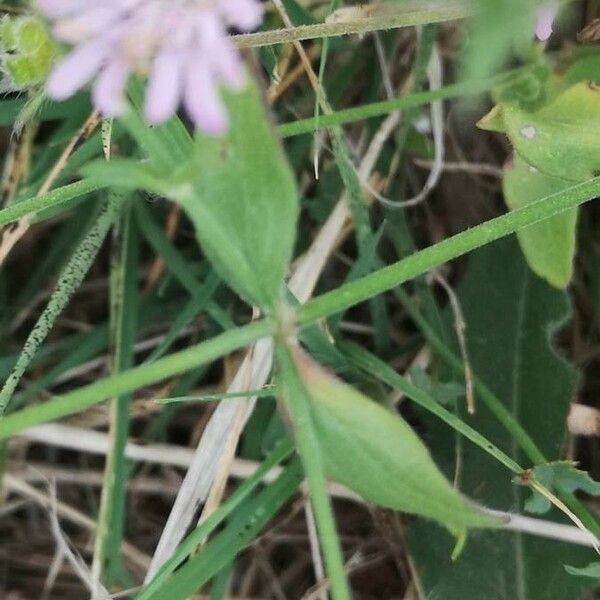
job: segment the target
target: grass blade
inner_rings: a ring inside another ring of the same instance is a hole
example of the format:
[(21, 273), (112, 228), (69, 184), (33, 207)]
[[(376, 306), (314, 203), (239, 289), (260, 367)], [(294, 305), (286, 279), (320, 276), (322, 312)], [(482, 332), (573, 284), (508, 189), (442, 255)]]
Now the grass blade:
[[(112, 589), (121, 574), (121, 545), (123, 538), (125, 515), (125, 502), (129, 471), (125, 457), (125, 449), (129, 434), (129, 416), (130, 394), (113, 399), (110, 414), (110, 435), (112, 444), (105, 466), (105, 475), (98, 524), (93, 565), (94, 583), (102, 582), (107, 589)], [(111, 334), (113, 350), (113, 373), (124, 371), (133, 365), (137, 323), (137, 283), (138, 237), (132, 218), (132, 207), (129, 203), (122, 208), (120, 217), (114, 232), (114, 254), (111, 269)]]
[(342, 286), (333, 291), (324, 294), (302, 306), (297, 313), (298, 323), (303, 324), (332, 315), (381, 294), (446, 262), (463, 255), (479, 247), (511, 234), (523, 228), (563, 212), (593, 199), (600, 194), (600, 178), (594, 178), (584, 183), (578, 184), (517, 210), (490, 220), (427, 248), (358, 280)]
[(103, 188), (99, 183), (88, 180), (83, 180), (78, 182), (60, 187), (47, 193), (14, 203), (5, 208), (0, 211), (0, 227), (4, 226), (16, 221), (25, 216), (31, 216), (45, 209), (55, 207)]
[(114, 220), (118, 206), (123, 198), (113, 193), (102, 209), (95, 223), (76, 249), (59, 277), (55, 290), (48, 304), (27, 338), (22, 351), (13, 370), (0, 391), (0, 416), (4, 413), (14, 392), (33, 357), (53, 326), (56, 319), (63, 310), (81, 284), (93, 262)]
[(61, 418), (81, 411), (115, 396), (121, 395), (187, 371), (216, 359), (262, 338), (272, 335), (276, 326), (270, 321), (264, 320), (227, 331), (207, 341), (170, 355), (151, 364), (136, 367), (35, 406), (31, 406), (0, 419), (0, 440), (8, 438), (20, 431), (32, 426)]

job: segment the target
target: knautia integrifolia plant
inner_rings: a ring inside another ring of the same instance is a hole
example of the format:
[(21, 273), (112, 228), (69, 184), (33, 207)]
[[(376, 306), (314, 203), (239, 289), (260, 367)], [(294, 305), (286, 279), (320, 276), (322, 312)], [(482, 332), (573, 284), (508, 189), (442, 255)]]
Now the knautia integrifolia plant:
[[(2, 181), (0, 265), (29, 229), (31, 251), (13, 257), (35, 272), (2, 273), (2, 330), (16, 337), (0, 354), (0, 443), (18, 435), (89, 451), (105, 425), (107, 459), (100, 493), (81, 510), (93, 510), (94, 551), (76, 564), (93, 600), (106, 598), (137, 585), (136, 600), (186, 600), (213, 583), (210, 596), (243, 595), (236, 558), (306, 484), (311, 551), (298, 555), (315, 563), (316, 593), (352, 600), (347, 559), (363, 554), (365, 543), (338, 536), (331, 491), (351, 501), (409, 514), (391, 547), (408, 555), (413, 588), (446, 600), (495, 598), (499, 580), (503, 598), (570, 599), (582, 587), (560, 564), (584, 565), (592, 553), (523, 537), (523, 533), (557, 536), (597, 548), (600, 523), (574, 492), (600, 495), (600, 486), (561, 455), (568, 407), (577, 390), (576, 370), (554, 352), (550, 334), (569, 317), (568, 285), (584, 289), (575, 260), (579, 205), (600, 195), (600, 51), (553, 53), (568, 28), (568, 19), (554, 32), (558, 10), (570, 11), (565, 0), (380, 0), (327, 13), (328, 2), (241, 0), (11, 0), (0, 31), (6, 98), (0, 100), (0, 117), (9, 150)], [(197, 450), (185, 455), (186, 472), (172, 504), (165, 495), (151, 538), (141, 539), (127, 496), (133, 473), (129, 459), (179, 460), (183, 436), (169, 432), (178, 402), (221, 401), (209, 415)], [(462, 134), (465, 119), (444, 119), (442, 107), (485, 92), (497, 106), (479, 121), (482, 164), (467, 146), (464, 163), (448, 164), (443, 153), (450, 126)], [(100, 252), (111, 256), (97, 268), (107, 310), (77, 292)], [(422, 180), (424, 160), (432, 158), (438, 184), (425, 186), (426, 219), (413, 218), (424, 207), (402, 198)], [(436, 210), (458, 190), (469, 216), (459, 234)], [(246, 354), (234, 376), (224, 369), (217, 394), (197, 396), (222, 371), (212, 366), (242, 350)], [(230, 468), (236, 457), (257, 462), (257, 469), (229, 495)], [(105, 402), (112, 407), (80, 425), (51, 423)], [(137, 412), (137, 401), (165, 394), (175, 410)], [(555, 506), (573, 523), (559, 528), (539, 515)], [(250, 77), (236, 47), (260, 48)], [(448, 31), (466, 32), (462, 64), (442, 22)], [(487, 203), (480, 223), (469, 228), (473, 200)], [(502, 170), (506, 146), (487, 142), (503, 133), (515, 152)], [(590, 292), (580, 318), (596, 327)], [(70, 300), (79, 304), (74, 318), (57, 321)], [(264, 4), (273, 10), (262, 31), (232, 38), (261, 26)], [(447, 186), (446, 167), (470, 179)], [(294, 585), (280, 594), (295, 599), (309, 586)], [(312, 179), (315, 154), (323, 171), (321, 182)], [(52, 290), (46, 307), (35, 314), (48, 295), (32, 293), (49, 285)], [(381, 192), (400, 201), (380, 208)], [(521, 519), (523, 509), (538, 513), (538, 522)], [(382, 597), (405, 597), (387, 586)], [(19, 111), (24, 135), (14, 135)], [(431, 128), (415, 126), (421, 118), (430, 118)], [(552, 579), (538, 565), (553, 565)], [(502, 189), (509, 211), (498, 201)]]

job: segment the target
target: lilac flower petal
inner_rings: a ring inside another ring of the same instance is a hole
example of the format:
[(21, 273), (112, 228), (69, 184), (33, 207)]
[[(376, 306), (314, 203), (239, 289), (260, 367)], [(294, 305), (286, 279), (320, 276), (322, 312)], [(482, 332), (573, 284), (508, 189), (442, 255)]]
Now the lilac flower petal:
[(180, 100), (184, 77), (184, 57), (180, 51), (163, 51), (156, 57), (146, 92), (144, 114), (147, 121), (152, 124), (161, 124), (170, 118), (175, 112)]
[(216, 53), (217, 47), (221, 45), (223, 39), (226, 35), (225, 30), (218, 17), (213, 11), (203, 11), (198, 14), (194, 20), (193, 25), (195, 37), (195, 48), (198, 53), (207, 57), (213, 57)]
[(56, 100), (63, 100), (71, 96), (81, 88), (98, 72), (110, 53), (110, 46), (102, 39), (94, 39), (91, 41), (78, 47), (70, 54), (55, 68), (47, 82), (46, 89), (49, 97)]
[(184, 101), (187, 112), (196, 127), (211, 135), (222, 135), (227, 130), (228, 124), (227, 116), (219, 97), (216, 87), (209, 70), (200, 55), (195, 61), (191, 61), (191, 64), (186, 74), (186, 80)]
[(229, 25), (236, 27), (244, 31), (249, 31), (258, 27), (262, 21), (263, 11), (262, 5), (255, 0), (221, 0), (219, 3), (219, 11), (225, 18)]
[(536, 37), (541, 41), (545, 41), (549, 39), (553, 31), (553, 24), (558, 12), (558, 7), (553, 4), (549, 5), (544, 5), (539, 8), (537, 14), (537, 18), (535, 32)]
[(103, 7), (95, 7), (70, 18), (62, 20), (52, 29), (55, 37), (63, 41), (75, 44), (100, 34), (114, 23), (118, 21), (119, 15), (109, 8)]
[(235, 90), (240, 90), (244, 88), (246, 81), (246, 73), (242, 62), (238, 54), (226, 37), (222, 43), (219, 51), (215, 57), (215, 67), (220, 80), (227, 86)]
[(92, 97), (95, 106), (105, 117), (114, 117), (122, 114), (125, 106), (124, 93), (125, 86), (129, 75), (129, 67), (124, 61), (116, 60), (108, 63), (101, 72), (96, 81), (93, 88)]
[(38, 0), (37, 5), (40, 11), (50, 18), (56, 18), (65, 16), (84, 9), (87, 3), (86, 0)]
[(233, 47), (223, 26), (215, 14), (206, 12), (195, 21), (195, 28), (197, 33), (196, 52), (199, 56), (210, 57), (210, 72), (230, 88), (241, 89), (245, 82), (245, 74), (241, 60)]
[(50, 76), (47, 86), (49, 95), (58, 100), (66, 99), (96, 76), (92, 94), (95, 107), (108, 116), (118, 115), (124, 107), (124, 91), (128, 75), (133, 72), (144, 76), (150, 72), (144, 108), (145, 117), (148, 122), (157, 124), (166, 121), (176, 110), (181, 98), (190, 117), (198, 128), (215, 135), (223, 133), (227, 127), (227, 115), (219, 95), (219, 85), (240, 90), (247, 82), (244, 64), (229, 39), (227, 27), (236, 27), (242, 30), (254, 29), (260, 22), (263, 11), (259, 0), (78, 0), (34, 0), (41, 11), (51, 19), (56, 38), (73, 44), (75, 48)]

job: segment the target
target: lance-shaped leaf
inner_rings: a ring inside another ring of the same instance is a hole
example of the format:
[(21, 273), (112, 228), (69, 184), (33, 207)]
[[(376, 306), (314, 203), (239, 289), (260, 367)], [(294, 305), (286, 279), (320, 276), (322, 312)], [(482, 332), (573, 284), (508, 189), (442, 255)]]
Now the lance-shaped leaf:
[[(536, 274), (545, 279), (554, 287), (565, 288), (571, 280), (573, 269), (573, 262), (576, 245), (576, 229), (578, 210), (572, 209), (533, 226), (518, 231), (517, 236), (526, 259), (530, 267)], [(516, 153), (511, 164), (506, 166), (504, 172), (503, 188), (506, 202), (510, 209), (515, 210), (569, 187), (572, 182), (548, 175), (529, 165)]]
[(294, 176), (266, 115), (258, 88), (253, 82), (243, 93), (226, 95), (226, 103), (230, 119), (229, 133), (223, 140), (199, 134), (196, 145), (197, 178), (192, 193), (181, 201), (194, 224), (199, 242), (219, 273), (242, 297), (267, 311), (272, 311), (280, 301), (284, 279), (292, 253), (298, 209), (298, 198)]
[[(282, 296), (284, 278), (292, 255), (298, 209), (298, 196), (294, 177), (265, 111), (257, 85), (251, 81), (242, 93), (223, 93), (231, 124), (227, 136), (219, 138), (198, 134), (194, 148), (179, 128), (164, 126), (151, 129), (133, 115), (125, 122), (151, 160), (137, 163), (131, 160), (94, 161), (81, 171), (96, 181), (117, 187), (145, 189), (181, 203), (195, 227), (199, 243), (221, 277), (247, 301), (257, 305), (266, 312), (274, 311)], [(169, 154), (171, 146), (176, 148)]]
[(356, 492), (364, 498), (381, 506), (427, 517), (438, 521), (454, 532), (470, 527), (492, 527), (501, 525), (498, 520), (489, 516), (455, 490), (437, 468), (424, 444), (405, 421), (400, 416), (378, 404), (327, 372), (306, 355), (296, 353), (297, 365), (312, 402), (312, 410), (326, 472), (328, 476)]

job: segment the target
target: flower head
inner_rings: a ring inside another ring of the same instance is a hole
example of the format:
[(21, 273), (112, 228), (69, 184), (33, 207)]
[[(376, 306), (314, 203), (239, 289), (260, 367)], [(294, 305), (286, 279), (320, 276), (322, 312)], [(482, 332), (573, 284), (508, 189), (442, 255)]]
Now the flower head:
[(143, 110), (148, 123), (159, 124), (167, 120), (182, 102), (194, 125), (210, 134), (222, 134), (227, 128), (227, 116), (219, 96), (219, 85), (238, 90), (244, 85), (245, 75), (242, 63), (227, 34), (228, 26), (247, 31), (257, 27), (261, 20), (262, 10), (258, 0), (105, 0), (101, 3), (91, 3), (87, 0), (38, 0), (39, 9), (53, 22), (53, 31), (56, 38), (75, 47), (53, 72), (47, 82), (47, 92), (52, 99), (62, 100), (72, 95), (93, 79), (92, 97), (95, 107), (108, 117), (119, 116), (125, 107), (125, 87), (130, 74), (138, 73), (150, 76)]
[(555, 3), (544, 3), (538, 7), (536, 14), (536, 19), (535, 36), (541, 41), (545, 41), (549, 39), (553, 31), (553, 24), (557, 16), (559, 9), (558, 5)]

